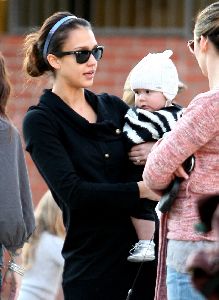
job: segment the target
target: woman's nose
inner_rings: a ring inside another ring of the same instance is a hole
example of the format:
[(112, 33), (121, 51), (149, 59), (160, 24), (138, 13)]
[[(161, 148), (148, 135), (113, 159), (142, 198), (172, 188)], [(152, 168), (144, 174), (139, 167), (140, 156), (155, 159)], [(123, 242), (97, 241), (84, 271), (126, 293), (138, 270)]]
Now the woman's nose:
[(87, 62), (87, 64), (92, 65), (98, 64), (97, 63), (97, 62), (94, 56), (92, 55), (94, 54), (91, 54)]

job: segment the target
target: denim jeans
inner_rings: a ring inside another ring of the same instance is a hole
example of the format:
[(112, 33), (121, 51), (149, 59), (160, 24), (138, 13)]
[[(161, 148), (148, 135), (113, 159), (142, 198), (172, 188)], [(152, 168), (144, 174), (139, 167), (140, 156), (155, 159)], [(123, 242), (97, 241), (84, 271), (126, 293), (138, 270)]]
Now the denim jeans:
[(170, 267), (167, 267), (167, 276), (166, 280), (167, 288), (167, 299), (170, 300), (205, 300), (206, 298), (199, 293), (192, 285), (190, 275), (186, 273), (177, 272), (174, 268)]

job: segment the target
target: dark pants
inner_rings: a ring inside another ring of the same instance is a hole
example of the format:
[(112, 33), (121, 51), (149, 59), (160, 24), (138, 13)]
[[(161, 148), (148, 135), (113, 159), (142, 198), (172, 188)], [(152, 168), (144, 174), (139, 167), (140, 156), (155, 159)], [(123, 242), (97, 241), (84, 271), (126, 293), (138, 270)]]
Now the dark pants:
[[(116, 278), (113, 276), (109, 279), (100, 279), (88, 280), (73, 282), (63, 286), (65, 300), (126, 300), (128, 293), (129, 289), (133, 287), (133, 291), (131, 296), (128, 300), (153, 300), (154, 296), (156, 280), (157, 264), (157, 259), (153, 261), (141, 263), (130, 263), (134, 270), (132, 277), (124, 275), (122, 278)], [(156, 245), (156, 256), (157, 258), (158, 246), (158, 220), (156, 220), (156, 228), (154, 240)], [(133, 285), (135, 278), (137, 276), (135, 284)]]
[[(125, 300), (127, 295), (127, 288), (128, 290), (127, 284), (122, 284), (118, 286), (118, 283), (119, 279), (112, 278), (112, 279), (102, 280), (104, 279), (92, 280), (79, 281), (77, 282), (72, 284), (69, 287), (65, 286), (63, 287), (64, 293), (64, 299), (67, 300)], [(125, 280), (121, 280), (122, 283)]]

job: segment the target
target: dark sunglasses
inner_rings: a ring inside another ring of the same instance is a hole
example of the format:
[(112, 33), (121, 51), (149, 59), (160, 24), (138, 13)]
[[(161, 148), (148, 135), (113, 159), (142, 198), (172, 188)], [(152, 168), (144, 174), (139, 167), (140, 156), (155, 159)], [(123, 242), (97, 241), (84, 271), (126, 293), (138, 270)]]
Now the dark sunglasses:
[(187, 45), (191, 53), (194, 54), (194, 40), (189, 40), (187, 43)]
[(74, 55), (76, 58), (76, 62), (80, 64), (86, 63), (89, 60), (91, 53), (98, 62), (102, 57), (104, 48), (103, 46), (98, 46), (91, 50), (87, 50), (69, 51), (57, 52), (55, 55), (59, 57), (62, 57), (66, 55)]

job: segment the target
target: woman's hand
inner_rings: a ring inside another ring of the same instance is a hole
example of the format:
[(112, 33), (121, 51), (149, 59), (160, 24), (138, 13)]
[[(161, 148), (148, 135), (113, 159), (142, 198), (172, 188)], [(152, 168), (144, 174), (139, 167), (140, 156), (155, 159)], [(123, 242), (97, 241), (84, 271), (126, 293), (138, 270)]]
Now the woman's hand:
[(129, 155), (129, 159), (136, 165), (145, 165), (148, 155), (150, 152), (152, 148), (155, 143), (156, 142), (147, 142), (133, 146), (128, 154)]
[(3, 276), (3, 280), (1, 292), (2, 299), (12, 299), (16, 300), (18, 298), (19, 294), (20, 287), (22, 278), (22, 276), (16, 272), (10, 269), (9, 265)]
[[(15, 300), (18, 298), (21, 285), (22, 279), (22, 275), (21, 275), (16, 272), (14, 272), (14, 276), (15, 280), (16, 288)], [(21, 253), (20, 255), (14, 258), (15, 263), (20, 267), (21, 267), (21, 272), (24, 272), (25, 271), (22, 266), (22, 260)]]
[(161, 197), (161, 195), (157, 190), (156, 192), (150, 189), (145, 185), (143, 181), (139, 181), (141, 182), (137, 182), (139, 189), (140, 198), (145, 198), (155, 201), (159, 201)]
[(22, 277), (21, 273), (22, 275), (24, 269), (21, 266), (22, 259), (21, 256), (21, 250), (23, 249), (17, 249), (16, 254), (14, 253), (9, 252), (9, 258), (10, 262), (8, 262), (7, 270), (5, 272), (3, 276), (3, 282), (2, 286), (1, 295), (4, 299), (12, 299), (16, 300), (18, 298)]
[(186, 181), (189, 177), (189, 176), (186, 172), (183, 167), (183, 165), (180, 165), (176, 170), (174, 173), (175, 176), (186, 179)]

